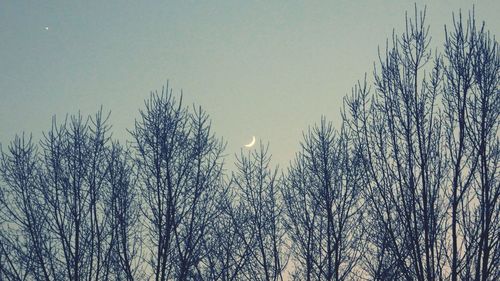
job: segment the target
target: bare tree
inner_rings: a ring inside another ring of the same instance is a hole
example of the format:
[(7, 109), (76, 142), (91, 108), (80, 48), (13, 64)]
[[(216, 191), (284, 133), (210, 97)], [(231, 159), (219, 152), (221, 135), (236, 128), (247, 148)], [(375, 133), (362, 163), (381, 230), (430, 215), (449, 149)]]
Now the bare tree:
[(206, 258), (204, 261), (203, 280), (226, 281), (234, 281), (243, 279), (245, 272), (246, 265), (249, 259), (251, 249), (245, 243), (245, 238), (242, 234), (241, 230), (241, 226), (248, 222), (244, 221), (246, 217), (243, 211), (236, 206), (237, 196), (235, 190), (227, 188), (232, 185), (227, 183), (224, 195), (219, 198), (218, 207), (219, 212), (212, 222), (209, 228), (208, 234), (203, 241), (206, 253)]
[(142, 188), (142, 196), (145, 205), (144, 212), (148, 222), (145, 226), (148, 231), (150, 240), (148, 244), (151, 250), (151, 263), (155, 280), (169, 280), (173, 278), (180, 280), (193, 279), (200, 275), (197, 269), (205, 255), (202, 242), (206, 234), (209, 224), (217, 212), (215, 204), (221, 182), (222, 162), (221, 156), (224, 146), (222, 142), (214, 137), (210, 130), (211, 126), (207, 114), (200, 109), (195, 109), (191, 112), (182, 106), (182, 99), (177, 102), (168, 86), (159, 94), (154, 92), (147, 101), (145, 110), (141, 112), (141, 119), (136, 124), (135, 129), (132, 133)]
[[(473, 47), (468, 45), (470, 40), (461, 20), (453, 25), (455, 29), (450, 35), (446, 28), (445, 57), (449, 63), (446, 69), (444, 97), (445, 105), (446, 147), (450, 156), (451, 166), (451, 189), (450, 193), (451, 221), (451, 276), (453, 281), (458, 280), (460, 269), (464, 261), (468, 269), (472, 264), (470, 257), (462, 262), (462, 254), (459, 254), (459, 241), (463, 242), (460, 248), (467, 247), (466, 252), (471, 253), (470, 245), (465, 244), (464, 234), (467, 230), (467, 226), (459, 224), (461, 214), (465, 219), (469, 214), (471, 187), (474, 173), (477, 166), (477, 160), (473, 159), (471, 146), (466, 132), (467, 104), (468, 96), (472, 90), (473, 82), (471, 61)], [(463, 276), (471, 280), (471, 270), (466, 269)]]
[(108, 139), (106, 120), (99, 111), (93, 118), (84, 119), (81, 115), (71, 117), (70, 121), (58, 126), (54, 119), (52, 130), (45, 134), (45, 138), (41, 143), (41, 155), (37, 151), (36, 145), (24, 138), (16, 138), (9, 148), (9, 154), (3, 153), (1, 172), (5, 185), (2, 191), (2, 229), (8, 229), (1, 236), (3, 256), (9, 265), (1, 269), (13, 280), (102, 280), (104, 269), (108, 267), (105, 260), (105, 253), (110, 244), (106, 237), (110, 227), (107, 227), (108, 217), (104, 209), (102, 197), (108, 191), (104, 180), (108, 170), (106, 155), (106, 146)]
[(444, 106), (446, 130), (446, 147), (450, 156), (451, 168), (450, 174), (451, 188), (449, 197), (451, 211), (451, 244), (450, 263), (452, 280), (494, 280), (499, 278), (498, 264), (495, 260), (499, 259), (498, 246), (498, 222), (499, 204), (498, 169), (499, 150), (498, 141), (499, 89), (499, 77), (500, 61), (498, 55), (498, 44), (485, 29), (484, 23), (478, 29), (473, 13), (465, 23), (460, 12), (459, 17), (454, 19), (452, 30), (446, 29), (445, 54), (446, 64), (445, 73)]
[(287, 212), (287, 223), (288, 233), (294, 246), (294, 260), (297, 270), (293, 273), (296, 280), (354, 280), (359, 278), (357, 266), (361, 257), (363, 244), (362, 233), (362, 202), (361, 198), (362, 190), (361, 172), (363, 167), (356, 152), (352, 150), (351, 142), (345, 128), (339, 134), (333, 129), (333, 125), (323, 118), (319, 125), (315, 126), (306, 133), (302, 145), (302, 152), (298, 154), (293, 165), (289, 168), (284, 187), (284, 200)]
[(56, 273), (50, 259), (52, 253), (48, 234), (44, 226), (47, 222), (43, 202), (38, 183), (40, 175), (40, 169), (38, 161), (36, 148), (31, 139), (24, 136), (15, 138), (8, 148), (8, 153), (2, 153), (2, 160), (0, 166), (0, 172), (3, 184), (0, 195), (0, 240), (0, 256), (2, 256), (1, 275), (6, 280), (24, 280), (28, 278), (36, 280), (50, 280), (54, 278)]
[(473, 33), (475, 45), (475, 50), (472, 62), (474, 80), (476, 88), (472, 97), (468, 100), (469, 106), (470, 134), (474, 150), (474, 154), (478, 155), (478, 174), (474, 177), (477, 184), (476, 193), (479, 202), (478, 221), (479, 236), (478, 251), (475, 261), (475, 281), (495, 280), (500, 278), (500, 199), (500, 172), (499, 168), (500, 158), (499, 120), (500, 110), (500, 48), (497, 41), (484, 29), (484, 25), (479, 31)]
[(278, 169), (272, 169), (270, 165), (271, 158), (268, 152), (268, 147), (260, 144), (259, 148), (250, 152), (246, 155), (242, 152), (236, 160), (236, 171), (233, 175), (233, 185), (237, 195), (235, 204), (233, 208), (232, 217), (236, 233), (243, 242), (246, 248), (247, 254), (244, 271), (239, 280), (263, 280), (270, 281), (283, 280), (283, 272), (287, 261), (282, 220), (281, 205), (279, 197), (280, 180), (277, 176)]
[(108, 167), (109, 171), (106, 179), (109, 185), (109, 190), (104, 199), (106, 203), (105, 212), (110, 215), (109, 225), (110, 229), (109, 238), (110, 246), (106, 254), (105, 259), (107, 265), (103, 280), (124, 280), (131, 281), (144, 278), (142, 270), (141, 239), (142, 230), (139, 222), (140, 218), (139, 194), (137, 184), (136, 170), (127, 150), (115, 142), (112, 145), (107, 156), (108, 160)]
[(59, 127), (54, 118), (52, 129), (45, 136), (41, 144), (43, 152), (42, 159), (43, 175), (40, 181), (44, 204), (47, 217), (47, 227), (51, 234), (50, 240), (55, 242), (52, 248), (54, 252), (53, 266), (58, 278), (66, 278), (72, 280), (101, 280), (106, 265), (104, 261), (106, 250), (109, 244), (106, 240), (108, 230), (107, 223), (109, 218), (104, 209), (102, 197), (107, 191), (105, 180), (108, 171), (106, 155), (106, 148), (109, 138), (106, 119), (100, 111), (94, 118), (84, 118), (80, 115), (73, 116)]
[[(425, 65), (432, 59), (429, 50), (428, 28), (425, 24), (425, 10), (419, 13), (415, 7), (414, 18), (406, 18), (406, 29), (401, 36), (393, 35), (392, 46), (387, 46), (385, 53), (380, 55), (379, 67), (375, 71), (375, 93), (371, 100), (366, 85), (359, 84), (348, 102), (352, 118), (349, 126), (357, 133), (358, 147), (363, 151), (366, 173), (365, 186), (372, 231), (369, 235), (372, 255), (368, 255), (372, 278), (380, 280), (435, 280), (444, 278), (444, 256), (445, 208), (443, 194), (445, 182), (445, 165), (444, 155), (441, 150), (442, 136), (442, 126), (437, 105), (441, 87), (442, 65), (438, 56), (432, 69)], [(429, 76), (424, 75), (424, 69), (429, 69)]]
[(225, 185), (222, 179), (222, 174), (223, 164), (222, 155), (225, 145), (212, 134), (209, 117), (200, 107), (194, 108), (190, 116), (190, 127), (192, 132), (190, 142), (188, 159), (191, 159), (193, 166), (191, 166), (189, 183), (185, 193), (180, 214), (184, 221), (176, 233), (176, 243), (180, 259), (180, 264), (178, 280), (199, 279), (202, 273), (201, 261), (205, 259), (207, 254), (204, 250), (203, 245), (203, 241), (208, 234), (209, 227), (214, 221), (219, 212), (219, 198), (224, 191)]
[(136, 127), (132, 134), (135, 139), (134, 147), (138, 155), (136, 160), (140, 169), (140, 179), (142, 183), (142, 196), (145, 206), (143, 211), (149, 223), (148, 228), (150, 242), (155, 246), (151, 250), (152, 259), (151, 264), (156, 281), (161, 280), (167, 280), (172, 274), (172, 243), (175, 230), (177, 226), (175, 210), (180, 192), (182, 188), (181, 184), (185, 184), (187, 167), (183, 167), (181, 162), (183, 159), (182, 154), (187, 141), (187, 112), (178, 105), (170, 93), (162, 93), (162, 95), (152, 95), (150, 100), (146, 101), (146, 109), (141, 113), (142, 121), (136, 121)]

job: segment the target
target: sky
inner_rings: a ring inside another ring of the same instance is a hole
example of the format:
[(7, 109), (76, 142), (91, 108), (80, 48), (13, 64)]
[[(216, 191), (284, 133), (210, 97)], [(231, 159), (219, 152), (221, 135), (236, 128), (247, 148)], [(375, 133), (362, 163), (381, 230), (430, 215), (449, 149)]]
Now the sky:
[[(0, 142), (4, 149), (17, 133), (32, 133), (36, 141), (50, 128), (52, 115), (56, 115), (60, 121), (69, 113), (93, 114), (102, 106), (105, 111), (111, 111), (110, 121), (114, 137), (123, 141), (131, 139), (126, 129), (131, 129), (140, 109), (151, 91), (159, 90), (168, 82), (176, 94), (183, 92), (185, 105), (201, 105), (211, 116), (213, 131), (227, 142), (226, 152), (229, 162), (255, 135), (258, 141), (269, 143), (274, 162), (284, 168), (299, 149), (303, 131), (324, 116), (338, 127), (343, 97), (350, 92), (353, 85), (367, 73), (371, 76), (379, 45), (384, 47), (387, 36), (403, 31), (405, 10), (413, 12), (414, 1), (392, 0), (277, 1), (58, 1), (0, 0)], [(432, 46), (440, 48), (444, 35), (443, 25), (452, 23), (452, 12), (467, 11), (475, 6), (476, 19), (486, 21), (487, 28), (497, 36), (500, 30), (500, 1), (491, 0), (461, 1), (416, 1), (419, 7), (427, 6), (427, 23), (431, 26)]]

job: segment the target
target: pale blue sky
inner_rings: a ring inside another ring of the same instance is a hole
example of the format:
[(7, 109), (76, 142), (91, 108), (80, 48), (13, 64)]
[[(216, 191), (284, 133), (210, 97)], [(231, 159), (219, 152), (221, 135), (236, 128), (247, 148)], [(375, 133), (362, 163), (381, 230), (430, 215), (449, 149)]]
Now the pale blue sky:
[[(85, 114), (93, 113), (101, 106), (112, 111), (111, 122), (115, 136), (121, 139), (130, 138), (124, 129), (132, 127), (138, 111), (151, 90), (160, 89), (168, 80), (178, 94), (182, 88), (187, 104), (196, 103), (206, 109), (212, 118), (214, 131), (228, 142), (227, 154), (232, 155), (254, 136), (269, 143), (276, 162), (285, 166), (298, 149), (303, 130), (318, 121), (323, 114), (338, 125), (342, 98), (365, 72), (371, 74), (379, 45), (383, 45), (393, 29), (402, 30), (405, 10), (413, 11), (414, 1), (182, 1), (38, 1), (0, 0), (0, 142), (4, 147), (17, 132), (33, 132), (34, 138), (39, 138), (42, 130), (50, 128), (51, 116), (56, 113), (61, 120), (66, 113), (76, 113), (79, 109)], [(475, 3), (477, 19), (486, 21), (488, 28), (497, 36), (500, 29), (500, 1), (479, 0), (475, 1), (416, 1), (421, 8), (426, 3), (434, 46), (440, 46), (443, 36), (443, 24), (451, 24), (451, 14), (461, 8), (467, 12)]]

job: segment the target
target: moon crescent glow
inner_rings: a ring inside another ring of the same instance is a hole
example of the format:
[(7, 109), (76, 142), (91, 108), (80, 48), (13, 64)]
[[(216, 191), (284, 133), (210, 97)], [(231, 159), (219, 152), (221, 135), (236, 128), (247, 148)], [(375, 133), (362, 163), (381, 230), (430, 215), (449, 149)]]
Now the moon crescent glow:
[(252, 141), (249, 143), (245, 145), (244, 146), (248, 148), (252, 147), (254, 145), (256, 141), (256, 139), (254, 135), (252, 138)]

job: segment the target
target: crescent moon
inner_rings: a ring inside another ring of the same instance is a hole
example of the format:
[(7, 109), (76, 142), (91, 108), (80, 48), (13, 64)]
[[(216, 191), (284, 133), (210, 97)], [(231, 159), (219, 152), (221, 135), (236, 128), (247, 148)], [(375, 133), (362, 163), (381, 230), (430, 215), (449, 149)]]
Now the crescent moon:
[(249, 143), (245, 145), (244, 146), (248, 148), (252, 147), (254, 145), (256, 141), (256, 139), (254, 135), (252, 138), (252, 141)]

